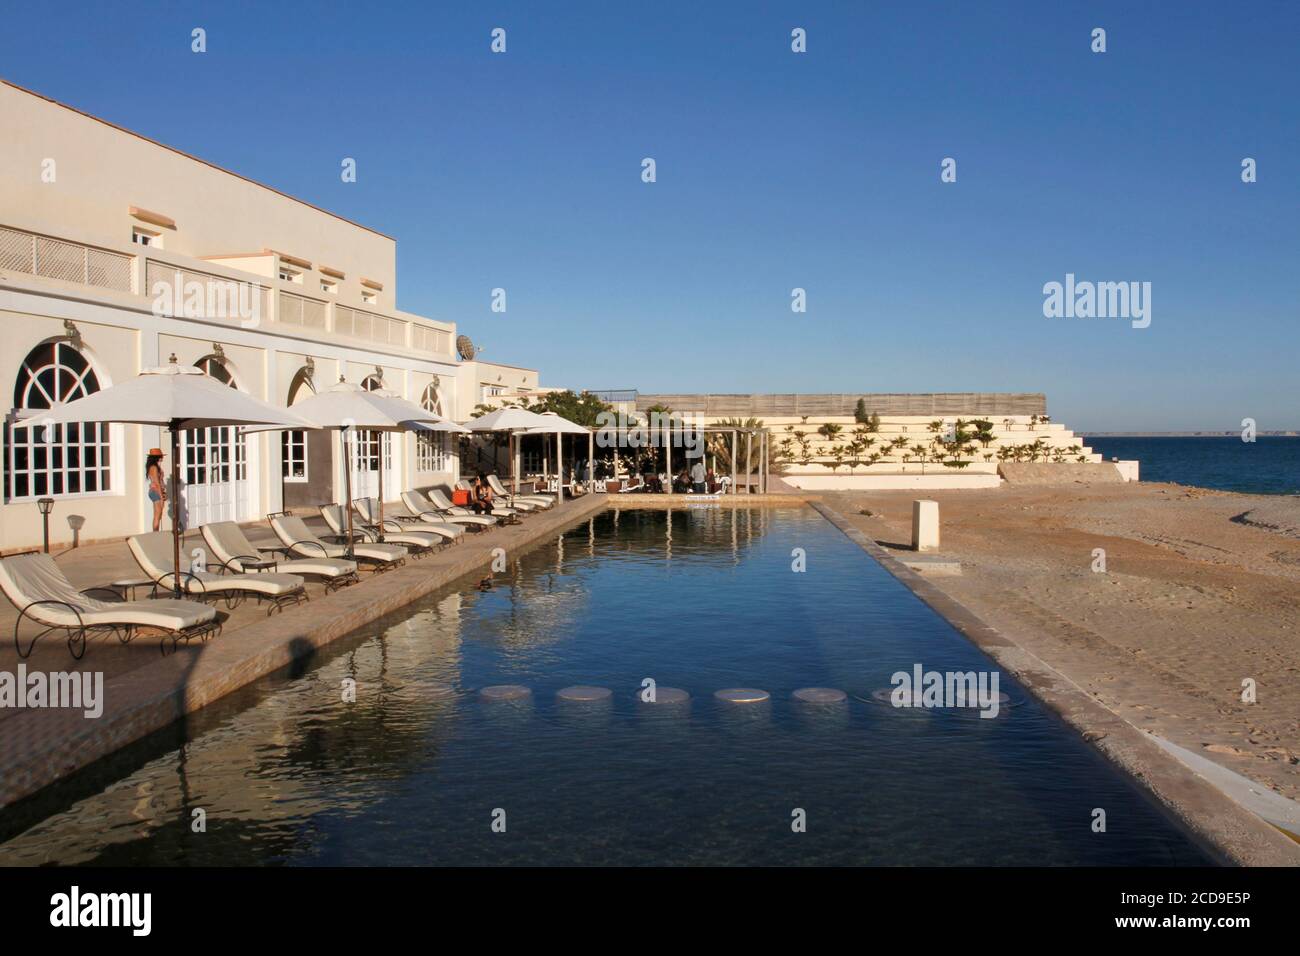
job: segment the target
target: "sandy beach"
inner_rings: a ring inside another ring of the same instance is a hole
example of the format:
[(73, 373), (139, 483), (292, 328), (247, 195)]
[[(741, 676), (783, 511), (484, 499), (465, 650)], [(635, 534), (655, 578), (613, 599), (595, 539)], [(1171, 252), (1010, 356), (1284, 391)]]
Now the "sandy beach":
[[(1073, 484), (1044, 487), (1006, 485), (1000, 490), (939, 492), (926, 496), (941, 502), (942, 556), (960, 560), (960, 576), (934, 576), (933, 583), (1122, 717), (1293, 799), (1300, 797), (1300, 536), (1300, 499), (1242, 495), (1159, 483)], [(823, 500), (884, 546), (908, 550), (912, 492), (825, 492)], [(1257, 704), (1242, 703), (1242, 682), (1249, 677), (1256, 683)], [(1105, 550), (1106, 572), (1094, 571), (1094, 548)]]

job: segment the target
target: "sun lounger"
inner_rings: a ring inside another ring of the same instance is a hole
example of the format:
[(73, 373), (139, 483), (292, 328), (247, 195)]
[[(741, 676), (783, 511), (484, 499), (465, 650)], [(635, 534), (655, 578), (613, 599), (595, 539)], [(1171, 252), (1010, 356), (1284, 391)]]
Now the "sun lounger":
[(553, 506), (556, 502), (556, 497), (551, 495), (537, 493), (517, 496), (512, 496), (510, 492), (503, 484), (496, 474), (488, 474), (485, 479), (496, 495), (501, 496), (512, 502), (519, 501), (535, 502), (545, 509)]
[(476, 528), (480, 531), (499, 523), (497, 518), (490, 515), (460, 514), (449, 514), (435, 507), (424, 495), (417, 491), (401, 492), (401, 498), (409, 513), (412, 520), (419, 520), (427, 523), (431, 522), (448, 523)]
[[(126, 644), (143, 630), (156, 629), (169, 638), (173, 650), (180, 641), (197, 637), (205, 640), (222, 629), (215, 609), (196, 602), (180, 600), (154, 600), (111, 602), (95, 598), (74, 587), (50, 554), (17, 554), (0, 561), (0, 588), (19, 611), (14, 630), (14, 643), (20, 659), (29, 657), (37, 640), (54, 629), (66, 632), (69, 651), (76, 660), (83, 657), (90, 632), (113, 633)], [(19, 628), (25, 618), (45, 627), (23, 648), (19, 635)]]
[(300, 558), (272, 559), (250, 543), (239, 525), (231, 521), (206, 524), (200, 530), (213, 558), (226, 569), (238, 573), (288, 573), (322, 578), (327, 592), (358, 581), (357, 564), (353, 561), (323, 556)]
[[(225, 598), (227, 609), (234, 609), (248, 594), (269, 602), (268, 615), (290, 604), (295, 604), (307, 599), (303, 578), (284, 573), (245, 574), (235, 571), (223, 575), (204, 569), (182, 569), (179, 574), (181, 591), (201, 599), (208, 596)], [(173, 589), (177, 576), (173, 568), (174, 561), (172, 535), (168, 532), (153, 532), (129, 537), (128, 546), (141, 570), (152, 578), (155, 588)], [(226, 571), (225, 565), (216, 565)]]
[[(421, 538), (441, 539), (447, 543), (459, 543), (464, 537), (465, 531), (464, 527), (444, 522), (422, 522), (418, 531), (414, 531), (401, 523), (400, 519), (385, 515), (383, 522), (384, 539), (399, 544), (407, 543), (401, 537), (409, 535)], [(362, 498), (353, 500), (354, 509), (368, 531), (377, 532), (379, 528), (379, 513), (376, 498)]]
[[(474, 512), (468, 508), (454, 505), (438, 488), (429, 489), (426, 497), (436, 509), (440, 510), (451, 518), (457, 517), (474, 516)], [(509, 507), (500, 505), (493, 502), (491, 516), (500, 519), (512, 519), (517, 520), (518, 510)]]
[[(353, 522), (353, 542), (374, 543), (397, 545), (407, 548), (412, 555), (418, 558), (430, 553), (436, 547), (441, 547), (444, 543), (443, 539), (431, 533), (410, 531), (393, 522), (385, 520), (385, 532), (381, 541), (378, 527), (372, 523)], [(346, 517), (341, 505), (332, 503), (320, 506), (321, 515), (333, 532), (333, 536), (341, 541), (347, 541)]]
[[(505, 501), (509, 499), (507, 503), (508, 507), (520, 512), (528, 513), (538, 510), (542, 510), (545, 506), (535, 500), (523, 496), (511, 497), (496, 493), (498, 499)], [(467, 491), (472, 495), (473, 487), (471, 483), (463, 479), (457, 482), (457, 488)], [(494, 503), (494, 514), (501, 509)]]
[(364, 560), (376, 572), (388, 570), (404, 563), (409, 550), (402, 546), (376, 543), (331, 544), (318, 537), (300, 517), (286, 512), (268, 515), (271, 527), (290, 553), (296, 556), (316, 556)]

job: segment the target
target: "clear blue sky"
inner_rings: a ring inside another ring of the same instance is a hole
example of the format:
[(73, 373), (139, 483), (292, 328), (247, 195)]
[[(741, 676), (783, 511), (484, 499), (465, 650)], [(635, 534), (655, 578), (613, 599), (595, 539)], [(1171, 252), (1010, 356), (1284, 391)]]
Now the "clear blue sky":
[[(1300, 4), (1279, 2), (799, 3), (20, 4), (9, 2), (0, 36), (0, 75), (398, 237), (400, 308), (457, 322), (494, 360), (540, 367), (545, 384), (650, 391), (809, 391), (1044, 390), (1055, 418), (1082, 429), (1234, 428), (1249, 415), (1264, 429), (1300, 426), (1296, 364), (1300, 341)], [(1082, 279), (1152, 282), (1152, 326), (1136, 331), (1123, 320), (1044, 319), (1042, 285), (1070, 272)], [(358, 183), (339, 181), (343, 156), (358, 159)], [(507, 29), (507, 54), (489, 52), (490, 29)], [(190, 53), (192, 27), (207, 29), (208, 53)], [(807, 28), (808, 53), (790, 52), (790, 30)], [(940, 160), (957, 159), (958, 182), (940, 183)], [(490, 289), (507, 289), (508, 312), (490, 312)], [(808, 313), (791, 313), (790, 290), (807, 289)], [(1240, 161), (1258, 160), (1258, 183), (1241, 183)], [(1090, 31), (1106, 28), (1108, 52), (1090, 52)], [(641, 182), (642, 157), (657, 160), (658, 182)]]

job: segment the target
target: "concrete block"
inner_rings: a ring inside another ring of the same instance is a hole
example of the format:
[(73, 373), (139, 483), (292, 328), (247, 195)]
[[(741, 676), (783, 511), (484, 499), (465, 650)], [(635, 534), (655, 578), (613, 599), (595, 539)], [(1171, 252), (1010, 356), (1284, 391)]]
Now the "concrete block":
[(921, 551), (937, 549), (940, 543), (939, 516), (939, 503), (932, 500), (914, 500), (912, 522), (912, 546), (914, 550)]
[(1115, 460), (1113, 463), (1116, 468), (1125, 482), (1133, 482), (1139, 480), (1139, 461), (1135, 460)]

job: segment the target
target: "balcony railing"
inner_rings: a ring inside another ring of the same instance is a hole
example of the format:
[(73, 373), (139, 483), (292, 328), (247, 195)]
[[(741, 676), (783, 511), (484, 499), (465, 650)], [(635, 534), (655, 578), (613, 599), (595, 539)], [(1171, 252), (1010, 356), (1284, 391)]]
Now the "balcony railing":
[(328, 322), (327, 303), (280, 291), (278, 301), (277, 321), (281, 324), (294, 326), (317, 331), (327, 331), (329, 327)]
[(0, 269), (127, 293), (132, 293), (132, 257), (87, 245), (53, 238), (0, 225)]
[[(195, 286), (202, 294), (202, 317), (211, 318), (246, 319), (253, 316), (241, 314), (244, 309), (260, 319), (268, 314), (269, 290), (260, 284), (246, 282), (215, 274), (186, 269), (168, 262), (150, 258), (146, 261), (144, 294), (154, 299), (160, 292), (157, 284), (162, 283), (183, 308)], [(176, 310), (176, 314), (185, 315), (184, 311)]]
[[(153, 298), (160, 282), (172, 290), (181, 285), (171, 304), (186, 307), (197, 284), (204, 300), (199, 317), (247, 319), (242, 313), (251, 306), (258, 318), (268, 318), (280, 325), (321, 333), (331, 333), (388, 347), (449, 357), (452, 350), (452, 334), (447, 330), (271, 288), (257, 281), (190, 269), (152, 256), (152, 249), (131, 255), (0, 225), (0, 270), (36, 276)], [(213, 302), (225, 304), (215, 315), (207, 315)], [(241, 286), (242, 298), (232, 299), (231, 289)], [(273, 290), (275, 310), (271, 312)]]

